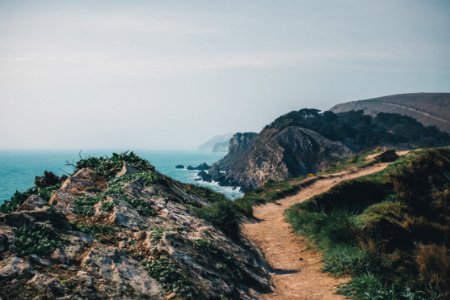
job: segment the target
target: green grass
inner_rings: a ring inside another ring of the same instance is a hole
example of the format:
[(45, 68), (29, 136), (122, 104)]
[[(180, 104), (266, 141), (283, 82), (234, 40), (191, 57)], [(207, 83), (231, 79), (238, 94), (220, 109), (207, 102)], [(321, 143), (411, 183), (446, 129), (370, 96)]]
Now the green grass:
[(399, 159), (381, 172), (338, 184), (327, 192), (312, 198), (287, 210), (285, 216), (296, 232), (307, 237), (310, 242), (323, 252), (324, 270), (336, 276), (351, 275), (353, 280), (339, 288), (339, 292), (353, 299), (444, 299), (450, 294), (446, 285), (450, 268), (450, 260), (448, 256), (448, 225), (444, 220), (448, 220), (448, 196), (445, 196), (450, 184), (446, 170), (450, 170), (450, 148), (417, 151)]
[(295, 178), (288, 181), (276, 182), (272, 182), (268, 183), (263, 187), (251, 192), (246, 193), (243, 197), (234, 201), (239, 210), (245, 215), (249, 217), (253, 217), (252, 212), (252, 208), (254, 205), (261, 204), (277, 200), (284, 197), (294, 194), (300, 190), (300, 183), (303, 178)]

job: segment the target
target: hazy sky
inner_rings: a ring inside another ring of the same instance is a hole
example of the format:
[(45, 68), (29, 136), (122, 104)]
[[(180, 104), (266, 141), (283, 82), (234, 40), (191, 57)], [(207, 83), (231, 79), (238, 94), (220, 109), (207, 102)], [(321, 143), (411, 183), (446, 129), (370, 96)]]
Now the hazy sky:
[(305, 107), (328, 108), (340, 102), (406, 92), (450, 92), (450, 1), (374, 1), (241, 1), (34, 1), (0, 0), (0, 148), (67, 148), (78, 149), (101, 148), (141, 149), (146, 148), (193, 148), (213, 135), (238, 131), (257, 131), (279, 115)]

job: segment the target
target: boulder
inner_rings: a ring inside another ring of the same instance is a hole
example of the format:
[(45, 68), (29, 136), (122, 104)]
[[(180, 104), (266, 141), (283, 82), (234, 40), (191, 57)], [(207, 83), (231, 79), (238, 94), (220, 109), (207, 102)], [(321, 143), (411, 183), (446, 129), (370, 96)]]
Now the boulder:
[(81, 267), (86, 270), (95, 277), (98, 281), (102, 280), (104, 284), (108, 284), (110, 290), (108, 296), (112, 298), (119, 298), (123, 297), (134, 298), (141, 298), (162, 299), (162, 287), (156, 280), (150, 277), (144, 267), (134, 260), (128, 257), (121, 251), (114, 247), (106, 247), (99, 249), (95, 248), (90, 251), (81, 262)]
[(41, 208), (45, 205), (46, 205), (46, 201), (40, 197), (36, 195), (32, 195), (26, 199), (17, 209), (16, 211), (20, 212), (21, 211), (29, 211)]
[(176, 165), (175, 168), (180, 169), (184, 169), (185, 168), (184, 165), (178, 164), (180, 165)]
[(29, 276), (31, 275), (31, 267), (29, 263), (23, 259), (18, 257), (13, 256), (8, 258), (1, 261), (0, 262), (0, 279), (5, 278), (19, 278)]

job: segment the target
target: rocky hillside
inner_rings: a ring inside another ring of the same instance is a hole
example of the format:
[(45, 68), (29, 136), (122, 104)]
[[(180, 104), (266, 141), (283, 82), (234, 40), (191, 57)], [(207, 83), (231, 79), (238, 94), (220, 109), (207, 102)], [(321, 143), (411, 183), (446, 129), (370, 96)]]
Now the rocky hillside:
[(239, 186), (245, 191), (253, 189), (269, 181), (279, 181), (286, 178), (298, 176), (317, 171), (320, 168), (328, 166), (338, 160), (351, 155), (351, 150), (341, 143), (332, 141), (311, 130), (294, 126), (290, 126), (281, 129), (271, 128), (263, 130), (259, 135), (253, 134), (239, 134), (234, 136), (231, 143), (229, 154), (211, 168), (210, 172), (214, 180), (230, 185)]
[(18, 193), (0, 207), (0, 298), (5, 299), (82, 299), (252, 299), (258, 297), (258, 292), (270, 290), (268, 270), (250, 243), (239, 235), (239, 230), (227, 224), (221, 228), (217, 218), (210, 218), (221, 206), (220, 212), (233, 216), (220, 195), (199, 187), (182, 184), (160, 174), (149, 164), (132, 153), (116, 154), (109, 158), (91, 158), (78, 161), (73, 174), (67, 178), (59, 178), (50, 173), (36, 179), (36, 186), (23, 193)]
[(426, 127), (412, 118), (395, 114), (381, 113), (374, 117), (364, 115), (362, 111), (352, 111), (338, 114), (328, 111), (324, 112), (314, 109), (303, 109), (289, 113), (278, 118), (262, 130), (260, 134), (245, 134), (235, 135), (231, 141), (229, 153), (211, 168), (209, 172), (213, 180), (226, 185), (240, 186), (244, 191), (255, 189), (271, 181), (279, 181), (316, 172), (324, 168), (333, 166), (335, 162), (349, 157), (358, 152), (380, 146), (386, 146), (400, 148), (408, 148), (431, 147), (450, 145), (450, 135), (440, 131), (433, 127)]
[(450, 93), (411, 93), (409, 94), (401, 94), (371, 99), (349, 102), (336, 105), (329, 110), (335, 113), (347, 112), (354, 110), (362, 110), (367, 114), (373, 116), (381, 112), (390, 113), (396, 113), (402, 115), (409, 116), (417, 120), (427, 126), (435, 126), (441, 130), (450, 133)]

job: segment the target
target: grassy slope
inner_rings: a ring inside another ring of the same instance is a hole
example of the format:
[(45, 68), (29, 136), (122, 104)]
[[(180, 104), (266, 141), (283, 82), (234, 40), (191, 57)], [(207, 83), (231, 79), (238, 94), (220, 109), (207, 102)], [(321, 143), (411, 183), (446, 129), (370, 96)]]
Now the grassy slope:
[(443, 299), (449, 296), (448, 284), (449, 280), (450, 264), (448, 239), (450, 230), (448, 209), (450, 180), (450, 148), (415, 152), (400, 159), (381, 172), (337, 185), (329, 191), (291, 208), (286, 213), (286, 218), (298, 233), (307, 236), (324, 254), (324, 270), (337, 276), (351, 275), (353, 280), (340, 288), (340, 293), (355, 299)]
[(359, 168), (367, 166), (374, 162), (365, 159), (367, 155), (376, 153), (381, 151), (381, 148), (373, 151), (360, 153), (347, 160), (342, 161), (338, 161), (335, 165), (316, 174), (309, 174), (305, 177), (298, 177), (279, 182), (270, 182), (262, 187), (250, 192), (248, 192), (241, 198), (236, 200), (235, 203), (237, 207), (242, 213), (248, 217), (252, 217), (252, 209), (253, 205), (261, 204), (274, 201), (287, 196), (293, 195), (299, 191), (305, 183), (305, 178), (317, 178), (317, 176), (325, 176), (328, 174), (349, 170), (353, 168)]

